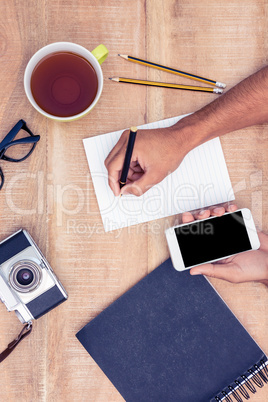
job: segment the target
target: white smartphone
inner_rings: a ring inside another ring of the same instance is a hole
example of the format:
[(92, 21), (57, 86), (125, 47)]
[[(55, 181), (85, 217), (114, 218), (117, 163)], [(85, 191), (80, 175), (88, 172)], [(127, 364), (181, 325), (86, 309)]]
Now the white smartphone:
[(245, 208), (234, 212), (226, 213), (220, 217), (212, 217), (202, 220), (184, 224), (170, 228), (166, 230), (166, 236), (174, 268), (180, 271), (191, 268), (195, 266), (220, 260), (242, 252), (259, 249), (260, 243), (256, 229), (250, 210)]

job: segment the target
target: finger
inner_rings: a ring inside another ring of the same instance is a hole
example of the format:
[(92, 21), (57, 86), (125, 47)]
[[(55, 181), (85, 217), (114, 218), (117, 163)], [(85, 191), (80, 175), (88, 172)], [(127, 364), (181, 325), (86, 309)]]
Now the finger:
[(211, 213), (212, 212), (208, 209), (209, 210), (202, 210), (195, 214), (195, 219), (200, 220), (205, 219), (209, 217)]
[(108, 182), (111, 189), (115, 195), (115, 196), (119, 196), (120, 194), (120, 189), (119, 182), (121, 174), (121, 172), (124, 160), (124, 153), (122, 152), (118, 154), (107, 164), (107, 166), (106, 167), (108, 171)]
[(130, 166), (128, 174), (128, 178), (129, 177), (134, 174), (137, 173), (144, 173), (144, 170), (140, 168), (136, 167), (132, 167)]
[(225, 208), (223, 207), (215, 207), (217, 208), (213, 208), (211, 211), (211, 216), (222, 216), (225, 212)]
[(182, 215), (182, 223), (189, 223), (194, 221), (195, 220), (193, 214), (192, 214), (189, 212), (184, 212)]
[(221, 264), (225, 264), (231, 262), (234, 258), (236, 256), (232, 256), (230, 257), (224, 258), (220, 260), (214, 262), (213, 264), (217, 265)]
[(229, 212), (233, 212), (237, 210), (238, 208), (236, 204), (231, 204), (227, 206), (226, 210)]
[(137, 164), (134, 166), (130, 166), (130, 169), (134, 170), (133, 171), (138, 173), (139, 171), (140, 173), (143, 172), (144, 174), (144, 171), (138, 163), (134, 162), (135, 163)]
[(131, 184), (128, 184), (124, 186), (121, 190), (121, 195), (125, 194), (131, 194), (136, 196), (140, 196), (144, 194), (147, 191), (154, 185), (158, 183), (153, 172), (152, 171), (148, 171), (143, 174), (142, 174), (140, 178)]
[(127, 130), (123, 132), (117, 143), (108, 155), (106, 159), (105, 160), (105, 164), (106, 168), (115, 156), (119, 153), (122, 148), (125, 149), (125, 147), (127, 142), (128, 130)]
[(114, 172), (112, 177), (110, 174), (108, 178), (108, 183), (111, 189), (116, 197), (120, 195), (120, 187), (119, 183), (120, 175), (119, 171), (116, 175), (116, 172)]
[(134, 173), (128, 176), (126, 184), (130, 184), (131, 182), (131, 184), (136, 181), (140, 179), (144, 173)]
[(199, 212), (195, 214), (195, 219), (197, 219), (199, 220), (208, 218), (210, 215), (215, 216), (221, 216), (226, 212), (224, 211), (232, 212), (236, 211), (238, 209), (236, 205), (234, 204), (232, 204), (225, 207), (213, 207), (210, 212), (210, 210), (202, 210)]
[(268, 239), (266, 234), (260, 231), (258, 231), (258, 235), (260, 242), (260, 249), (266, 251), (268, 251), (268, 241), (267, 241)]
[(192, 275), (196, 275), (200, 274), (208, 276), (214, 278), (222, 279), (230, 282), (235, 283), (243, 282), (249, 280), (243, 273), (241, 269), (234, 263), (228, 263), (226, 264), (222, 264), (218, 265), (214, 264), (205, 264), (195, 267), (190, 270), (190, 274)]

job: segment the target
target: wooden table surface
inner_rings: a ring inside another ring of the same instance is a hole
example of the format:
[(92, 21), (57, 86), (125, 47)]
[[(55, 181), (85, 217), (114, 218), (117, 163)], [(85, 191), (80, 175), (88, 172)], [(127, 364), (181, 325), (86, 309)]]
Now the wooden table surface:
[[(213, 100), (216, 95), (118, 84), (107, 79), (119, 75), (129, 77), (188, 84), (193, 82), (128, 62), (118, 57), (118, 53), (129, 54), (226, 82), (229, 88), (267, 63), (268, 46), (267, 29), (267, 0), (227, 0), (223, 1), (201, 0), (87, 0), (0, 0), (0, 67), (1, 127), (0, 140), (20, 118), (24, 118), (33, 132), (40, 135), (41, 139), (33, 155), (22, 164), (1, 163), (7, 181), (0, 195), (0, 240), (23, 227), (31, 233), (69, 293), (68, 301), (34, 323), (33, 332), (1, 366), (0, 383), (0, 401), (123, 401), (122, 397), (76, 339), (75, 333), (123, 293), (167, 258), (168, 252), (163, 229), (174, 222), (174, 217), (105, 234), (102, 223), (82, 143), (83, 138), (194, 111)], [(101, 43), (108, 47), (110, 54), (103, 65), (104, 89), (99, 103), (90, 114), (80, 120), (69, 123), (57, 123), (39, 115), (26, 99), (23, 87), (23, 76), (28, 60), (42, 46), (57, 41), (73, 41), (91, 50)], [(227, 135), (221, 140), (238, 206), (250, 208), (259, 227), (268, 231), (267, 138), (267, 125), (244, 129)], [(248, 331), (267, 354), (268, 350), (267, 287), (257, 283), (235, 285), (219, 280), (212, 280), (213, 284)], [(20, 332), (21, 325), (14, 313), (7, 313), (5, 306), (0, 304), (0, 351)], [(252, 401), (265, 401), (268, 397), (268, 385), (252, 396)]]

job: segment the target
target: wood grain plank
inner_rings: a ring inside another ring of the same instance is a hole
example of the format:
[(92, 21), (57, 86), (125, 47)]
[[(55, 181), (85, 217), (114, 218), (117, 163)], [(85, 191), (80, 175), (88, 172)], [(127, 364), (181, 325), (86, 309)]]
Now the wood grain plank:
[[(143, 6), (143, 1), (133, 2), (118, 1), (82, 3), (76, 8), (72, 2), (56, 2), (50, 1), (48, 11), (48, 26), (56, 28), (48, 32), (48, 42), (61, 40), (65, 37), (90, 49), (95, 48), (99, 43), (104, 43), (110, 51), (107, 61), (103, 64), (104, 82), (103, 95), (97, 106), (89, 115), (73, 124), (59, 125), (53, 122), (48, 122), (48, 130), (51, 134), (48, 140), (48, 156), (51, 169), (53, 187), (58, 189), (58, 198), (54, 200), (54, 211), (49, 222), (49, 242), (52, 261), (69, 292), (69, 300), (63, 307), (63, 312), (58, 309), (53, 312), (54, 319), (49, 320), (48, 330), (51, 341), (48, 348), (49, 364), (47, 368), (47, 400), (76, 400), (79, 388), (79, 400), (102, 401), (123, 399), (73, 336), (83, 325), (98, 314), (136, 281), (147, 273), (147, 235), (141, 235), (132, 230), (117, 231), (105, 234), (100, 216), (82, 143), (83, 138), (144, 122), (143, 106), (145, 102), (146, 91), (142, 88), (135, 88), (135, 94), (129, 98), (129, 88), (119, 86), (107, 79), (111, 76), (118, 75), (120, 69), (131, 76), (135, 74), (135, 66), (120, 59), (116, 54), (129, 49), (138, 53), (144, 52), (145, 38), (145, 18), (141, 17), (137, 22), (133, 20), (132, 15), (140, 15), (140, 10)], [(65, 28), (58, 28), (64, 8)], [(60, 350), (55, 356), (53, 344), (60, 344)], [(136, 247), (140, 247), (139, 257), (135, 256)], [(68, 316), (73, 318), (66, 322)], [(69, 26), (74, 27), (70, 32)]]
[[(147, 59), (169, 66), (227, 83), (229, 88), (267, 64), (267, 2), (246, 1), (243, 8), (237, 1), (214, 2), (210, 1), (151, 1), (146, 2), (147, 24)], [(268, 231), (268, 218), (267, 214), (268, 200), (268, 166), (267, 162), (268, 152), (268, 125), (248, 128), (235, 133), (230, 133), (221, 139), (231, 180), (235, 190), (237, 204), (241, 207), (247, 207), (251, 209), (257, 225), (264, 230)], [(235, 285), (214, 279), (212, 283), (248, 331), (267, 354), (268, 348), (267, 330), (268, 326), (267, 309), (268, 296), (266, 287), (255, 283)], [(215, 95), (171, 90), (164, 91), (158, 88), (148, 88), (148, 121), (195, 111), (214, 99)], [(158, 233), (149, 232), (149, 262), (151, 270), (168, 256), (164, 233), (164, 229), (173, 223), (180, 221), (180, 217), (160, 220)], [(193, 81), (148, 68), (147, 79), (179, 83), (189, 84)], [(252, 401), (264, 401), (268, 396), (268, 389), (265, 387), (252, 396)]]
[[(38, 26), (42, 26), (42, 13), (43, 1), (35, 5), (33, 1), (29, 1), (28, 6), (33, 6), (36, 12), (29, 19), (28, 10), (15, 2), (2, 1), (0, 5), (1, 43), (0, 63), (1, 63), (0, 85), (1, 107), (0, 113), (1, 119), (1, 138), (7, 133), (20, 118), (25, 119), (31, 130), (42, 137), (33, 155), (25, 161), (19, 164), (14, 164), (6, 162), (1, 163), (5, 176), (5, 185), (0, 195), (0, 214), (1, 218), (0, 233), (1, 240), (21, 228), (28, 229), (43, 251), (46, 255), (47, 247), (46, 239), (47, 235), (46, 220), (46, 188), (41, 189), (42, 175), (46, 175), (46, 122), (42, 122), (42, 118), (31, 108), (24, 93), (23, 84), (23, 74), (30, 55), (45, 43), (45, 31), (38, 32)], [(7, 401), (45, 400), (45, 381), (46, 343), (47, 335), (46, 328), (47, 320), (45, 316), (34, 328), (32, 334), (14, 353), (14, 358), (8, 359), (1, 364), (0, 393), (0, 400)], [(0, 350), (4, 349), (17, 335), (21, 329), (21, 325), (14, 313), (8, 313), (1, 303), (1, 315)]]
[[(234, 0), (221, 1), (203, 0), (139, 0), (132, 2), (125, 0), (44, 0), (27, 2), (2, 0), (0, 4), (0, 49), (1, 139), (19, 118), (24, 118), (34, 132), (41, 135), (40, 143), (31, 157), (19, 165), (0, 162), (6, 176), (6, 184), (0, 195), (1, 240), (21, 227), (28, 229), (46, 256), (69, 293), (69, 300), (36, 322), (33, 332), (1, 366), (0, 387), (0, 401), (75, 401), (118, 402), (124, 400), (100, 369), (75, 338), (74, 333), (169, 256), (163, 230), (180, 220), (180, 216), (173, 217), (108, 233), (104, 232), (82, 142), (83, 138), (196, 110), (214, 99), (214, 95), (118, 84), (107, 79), (115, 75), (188, 84), (192, 81), (130, 63), (118, 57), (118, 53), (129, 54), (223, 81), (232, 86), (267, 63), (267, 1), (245, 0), (242, 5)], [(111, 52), (103, 65), (104, 87), (101, 99), (92, 112), (82, 119), (71, 123), (57, 123), (40, 116), (29, 104), (23, 91), (23, 73), (29, 58), (41, 47), (54, 41), (73, 41), (91, 50), (103, 42)], [(229, 134), (221, 140), (239, 207), (250, 207), (259, 226), (268, 231), (267, 124)], [(213, 279), (213, 284), (249, 332), (268, 354), (267, 334), (267, 287), (253, 283), (235, 285)], [(21, 325), (13, 313), (8, 314), (1, 303), (0, 308), (0, 350), (18, 334)], [(265, 401), (268, 396), (267, 385), (252, 397), (252, 401)]]

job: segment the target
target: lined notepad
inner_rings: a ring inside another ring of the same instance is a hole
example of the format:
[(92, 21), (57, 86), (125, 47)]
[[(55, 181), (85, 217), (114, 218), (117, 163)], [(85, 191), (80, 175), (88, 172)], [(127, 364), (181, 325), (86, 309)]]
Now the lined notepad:
[[(121, 197), (115, 197), (108, 184), (108, 172), (103, 162), (117, 142), (124, 130), (113, 132), (89, 138), (83, 140), (87, 158), (96, 195), (105, 231), (109, 231), (185, 212), (233, 200), (235, 199), (219, 137), (197, 147), (187, 154), (179, 168), (140, 197), (129, 195)], [(187, 115), (185, 115), (163, 120), (153, 123), (138, 126), (138, 129), (162, 128), (171, 126)]]

